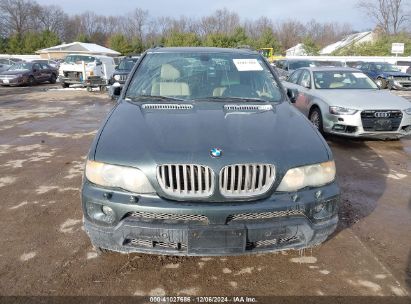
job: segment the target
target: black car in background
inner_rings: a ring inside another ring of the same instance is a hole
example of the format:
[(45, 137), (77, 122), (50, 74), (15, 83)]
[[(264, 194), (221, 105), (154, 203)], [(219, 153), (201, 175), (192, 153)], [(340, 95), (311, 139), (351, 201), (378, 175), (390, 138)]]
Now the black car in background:
[(141, 56), (131, 56), (123, 58), (117, 66), (112, 76), (109, 81), (109, 95), (113, 100), (115, 95), (113, 91), (117, 88), (121, 88), (125, 83), (129, 74), (140, 57)]
[(398, 90), (406, 89), (411, 90), (411, 74), (404, 73), (399, 70), (395, 65), (389, 63), (381, 62), (364, 62), (356, 67), (361, 70), (376, 82), (380, 88), (385, 89), (385, 88), (392, 89), (400, 89)]
[(56, 82), (58, 71), (47, 64), (42, 63), (30, 62), (20, 62), (13, 65), (7, 70), (0, 73), (0, 85), (5, 86), (32, 85), (37, 84), (35, 83), (49, 82), (53, 84)]

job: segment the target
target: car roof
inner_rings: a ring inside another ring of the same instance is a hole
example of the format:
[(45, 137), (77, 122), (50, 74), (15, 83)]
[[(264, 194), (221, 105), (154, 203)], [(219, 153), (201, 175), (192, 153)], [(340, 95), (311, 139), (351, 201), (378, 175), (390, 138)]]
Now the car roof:
[(259, 54), (257, 51), (249, 49), (243, 48), (229, 48), (207, 47), (157, 47), (155, 48), (150, 49), (146, 52), (151, 53), (191, 53), (195, 52), (202, 53), (219, 53), (223, 52), (227, 53), (248, 54)]
[(335, 67), (327, 66), (324, 66), (320, 67), (304, 67), (297, 70), (303, 69), (307, 69), (313, 72), (326, 71), (335, 71), (342, 72), (340, 71), (351, 72), (357, 72), (361, 71), (358, 69), (347, 67)]

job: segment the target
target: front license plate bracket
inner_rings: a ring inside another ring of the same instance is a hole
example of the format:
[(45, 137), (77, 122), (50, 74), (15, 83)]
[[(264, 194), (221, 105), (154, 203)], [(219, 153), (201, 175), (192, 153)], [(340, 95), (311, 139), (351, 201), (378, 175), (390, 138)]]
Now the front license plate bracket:
[(188, 254), (215, 254), (217, 255), (235, 253), (240, 253), (245, 251), (246, 241), (246, 230), (244, 226), (229, 227), (225, 226), (212, 226), (214, 227), (202, 228), (190, 228), (188, 231)]

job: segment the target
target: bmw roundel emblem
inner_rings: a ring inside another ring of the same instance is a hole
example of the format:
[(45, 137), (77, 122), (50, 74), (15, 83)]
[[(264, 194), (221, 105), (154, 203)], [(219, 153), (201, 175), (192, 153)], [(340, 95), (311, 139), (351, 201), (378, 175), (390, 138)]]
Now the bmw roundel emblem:
[(222, 150), (217, 148), (212, 148), (210, 152), (211, 156), (216, 158), (221, 156), (222, 154)]

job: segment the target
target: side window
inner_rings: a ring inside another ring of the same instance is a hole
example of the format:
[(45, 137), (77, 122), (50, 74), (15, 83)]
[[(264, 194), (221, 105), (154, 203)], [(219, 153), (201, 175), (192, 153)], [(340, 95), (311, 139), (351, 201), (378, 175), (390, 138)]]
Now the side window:
[(296, 71), (290, 75), (290, 76), (287, 81), (293, 83), (297, 84), (297, 82), (302, 72), (302, 70), (298, 70)]
[(49, 69), (48, 65), (44, 63), (40, 63), (42, 69)]
[(311, 76), (309, 71), (308, 70), (304, 70), (302, 75), (298, 83), (300, 85), (307, 88), (311, 88)]
[(41, 69), (39, 63), (38, 65), (37, 63), (33, 65), (33, 70), (40, 70)]

